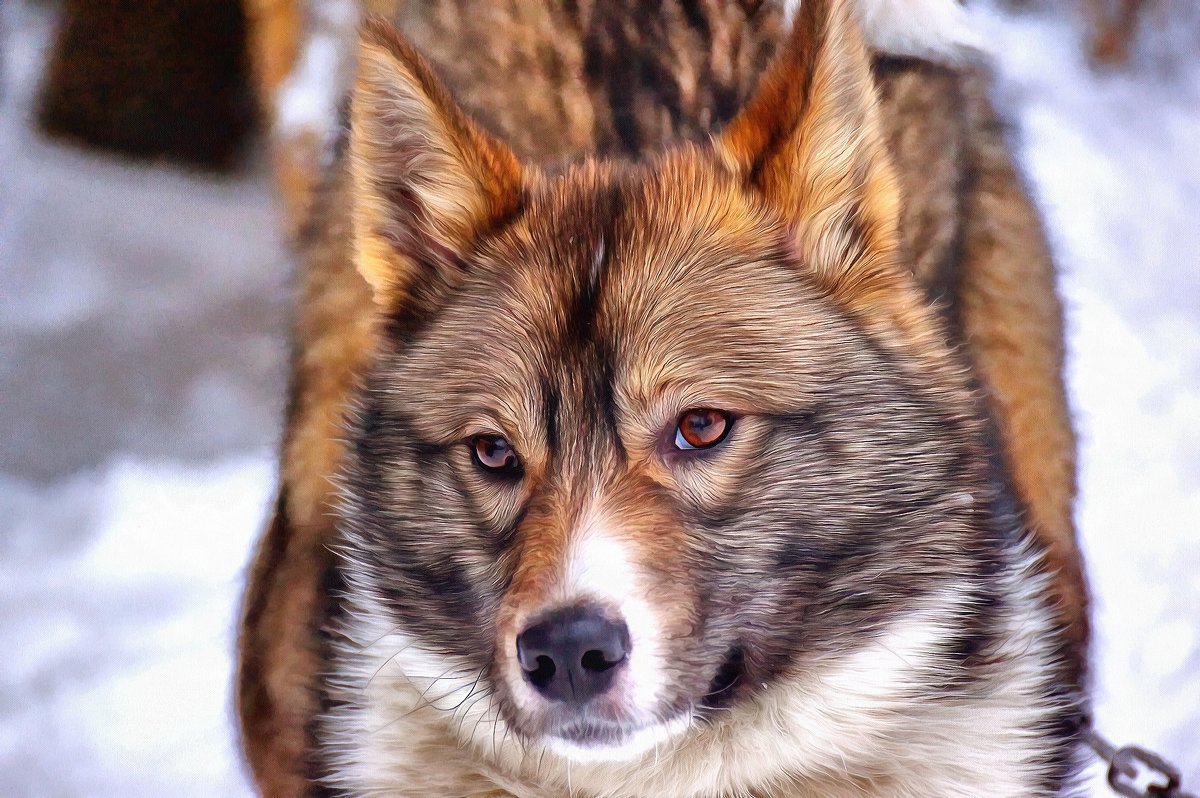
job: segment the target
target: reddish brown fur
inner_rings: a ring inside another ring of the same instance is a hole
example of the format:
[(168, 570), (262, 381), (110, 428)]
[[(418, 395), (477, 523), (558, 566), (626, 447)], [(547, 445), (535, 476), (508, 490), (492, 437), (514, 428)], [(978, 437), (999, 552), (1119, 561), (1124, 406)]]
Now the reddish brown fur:
[[(254, 558), (242, 622), (241, 661), (238, 697), (247, 757), (264, 795), (301, 795), (307, 791), (307, 729), (316, 707), (311, 678), (322, 666), (312, 627), (321, 611), (320, 585), (330, 560), (332, 479), (341, 459), (344, 425), (343, 406), (375, 341), (371, 293), (348, 258), (329, 257), (323, 269), (306, 270), (297, 293), (296, 339), (300, 344), (293, 359), (292, 395), (281, 457), (281, 493), (273, 521)], [(343, 215), (334, 215), (321, 251), (332, 254), (348, 246), (348, 222)]]
[[(963, 270), (957, 293), (958, 318), (997, 426), (1010, 474), (1038, 536), (1047, 549), (1048, 564), (1056, 576), (1055, 589), (1064, 621), (1080, 651), (1085, 649), (1089, 634), (1087, 586), (1072, 515), (1075, 492), (1075, 441), (1062, 373), (1064, 354), (1061, 304), (1057, 294), (1049, 249), (1037, 211), (1026, 198), (1023, 180), (1002, 140), (994, 134), (1001, 124), (993, 110), (983, 103), (968, 104), (966, 118), (970, 156), (977, 167), (976, 184), (964, 212), (963, 255), (972, 268)], [(980, 93), (983, 86), (967, 84)]]

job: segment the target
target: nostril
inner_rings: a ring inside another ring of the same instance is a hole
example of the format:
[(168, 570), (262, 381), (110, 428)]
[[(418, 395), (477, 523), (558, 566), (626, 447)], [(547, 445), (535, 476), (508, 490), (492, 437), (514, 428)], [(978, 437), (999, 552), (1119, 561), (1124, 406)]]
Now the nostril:
[(533, 685), (539, 689), (543, 689), (552, 681), (557, 669), (553, 660), (548, 656), (537, 656), (534, 662), (535, 667), (531, 670), (526, 668), (527, 677)]
[(612, 659), (603, 651), (596, 649), (585, 651), (581, 659), (581, 665), (585, 670), (599, 673), (610, 669), (621, 663), (625, 658), (624, 654)]

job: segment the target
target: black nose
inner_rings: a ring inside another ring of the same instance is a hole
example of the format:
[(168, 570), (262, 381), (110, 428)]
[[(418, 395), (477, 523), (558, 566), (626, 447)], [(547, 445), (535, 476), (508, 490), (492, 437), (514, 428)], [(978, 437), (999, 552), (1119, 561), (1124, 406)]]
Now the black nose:
[(516, 642), (518, 659), (529, 683), (548, 699), (580, 705), (607, 690), (619, 669), (628, 658), (630, 646), (628, 630), (624, 622), (608, 620), (597, 608), (585, 605), (569, 607), (552, 611), (519, 635)]

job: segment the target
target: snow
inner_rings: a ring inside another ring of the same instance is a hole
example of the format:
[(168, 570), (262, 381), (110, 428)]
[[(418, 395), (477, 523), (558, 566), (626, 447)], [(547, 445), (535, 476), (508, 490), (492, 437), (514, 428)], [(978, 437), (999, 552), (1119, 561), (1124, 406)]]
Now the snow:
[(134, 166), (42, 141), (29, 129), (28, 112), (52, 21), (46, 5), (4, 1), (0, 5), (0, 381), (0, 688), (0, 796), (232, 796), (252, 794), (239, 762), (231, 710), (232, 625), (250, 551), (273, 488), (274, 452), (284, 394), (287, 260), (277, 234), (277, 213), (262, 166), (238, 180), (215, 180), (161, 168)]
[(327, 151), (339, 126), (338, 108), (343, 94), (348, 88), (353, 69), (352, 45), (358, 20), (357, 8), (352, 0), (308, 0), (303, 8), (307, 25), (297, 65), (280, 87), (276, 101), (274, 134), (284, 140), (310, 134), (321, 144), (320, 151)]
[[(230, 630), (249, 539), (266, 506), (274, 469), (265, 452), (203, 466), (115, 459), (105, 468), (43, 486), (8, 477), (0, 485), (6, 529), (0, 573), (0, 626), (8, 655), (0, 676), (2, 788), (4, 795), (245, 795), (249, 791), (236, 765), (230, 702)], [(45, 538), (48, 531), (62, 531), (75, 538), (69, 546)]]
[[(0, 10), (0, 393), (0, 569), (0, 795), (231, 796), (251, 794), (237, 752), (230, 702), (233, 628), (244, 570), (270, 498), (284, 382), (287, 264), (265, 167), (257, 161), (243, 177), (216, 179), (120, 162), (41, 141), (28, 125), (29, 110), (52, 20), (45, 4), (8, 0)], [(998, 99), (1015, 120), (1021, 155), (1052, 230), (1069, 317), (1069, 379), (1081, 442), (1079, 519), (1096, 596), (1097, 723), (1115, 743), (1139, 742), (1180, 764), (1194, 791), (1200, 784), (1200, 242), (1200, 63), (1168, 24), (1151, 25), (1131, 71), (1097, 75), (1079, 57), (1077, 23), (1053, 14), (1010, 16), (984, 7), (970, 14), (998, 61)], [(299, 98), (294, 118), (303, 121), (329, 101)]]

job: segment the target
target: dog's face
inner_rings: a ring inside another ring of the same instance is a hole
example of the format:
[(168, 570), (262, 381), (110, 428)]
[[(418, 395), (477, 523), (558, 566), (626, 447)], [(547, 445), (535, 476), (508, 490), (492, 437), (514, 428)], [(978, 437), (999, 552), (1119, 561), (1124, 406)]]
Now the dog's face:
[[(869, 642), (895, 618), (977, 567), (973, 540), (982, 460), (963, 396), (928, 389), (930, 369), (958, 377), (895, 262), (894, 197), (871, 128), (869, 89), (851, 69), (866, 68), (855, 39), (833, 59), (823, 45), (784, 56), (758, 98), (711, 148), (681, 148), (637, 165), (587, 163), (553, 176), (526, 172), (452, 107), (416, 55), (379, 29), (368, 37), (356, 103), (354, 148), (360, 266), (382, 305), (384, 348), (364, 390), (346, 481), (344, 570), (353, 594), (366, 596), (378, 628), (401, 631), (407, 647), (396, 659), (429, 692), (495, 708), (494, 720), (522, 739), (579, 760), (629, 758), (757, 694), (774, 682)], [(836, 86), (867, 94), (851, 112), (811, 95), (797, 105), (771, 93), (837, 78), (844, 70), (854, 78)], [(833, 23), (795, 34), (823, 43)], [(827, 157), (814, 135), (832, 136), (847, 122)]]

